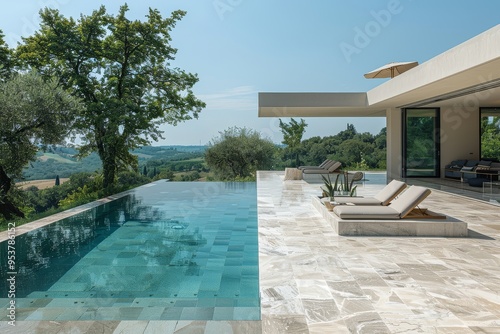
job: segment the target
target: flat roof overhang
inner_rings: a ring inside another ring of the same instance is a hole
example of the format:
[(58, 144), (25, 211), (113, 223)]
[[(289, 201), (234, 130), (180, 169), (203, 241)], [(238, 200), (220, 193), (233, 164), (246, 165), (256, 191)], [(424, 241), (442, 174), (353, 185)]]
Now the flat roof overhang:
[(382, 84), (365, 93), (259, 93), (259, 117), (382, 117), (386, 115), (386, 110), (391, 108), (414, 107), (439, 107), (452, 106), (465, 100), (473, 98), (477, 106), (500, 106), (500, 24), (477, 36)]
[(360, 93), (354, 92), (352, 93), (259, 93), (259, 117), (326, 117), (330, 116), (343, 117), (386, 117), (385, 109), (368, 106), (367, 93)]

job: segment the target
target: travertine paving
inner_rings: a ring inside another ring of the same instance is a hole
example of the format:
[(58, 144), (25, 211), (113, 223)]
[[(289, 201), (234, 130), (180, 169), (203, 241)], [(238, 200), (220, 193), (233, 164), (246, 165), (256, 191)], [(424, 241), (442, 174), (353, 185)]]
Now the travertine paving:
[[(424, 201), (425, 207), (465, 221), (469, 224), (469, 238), (357, 237), (341, 237), (335, 234), (332, 227), (311, 207), (311, 196), (319, 195), (318, 186), (299, 181), (283, 181), (280, 173), (260, 172), (258, 177), (260, 264), (260, 279), (263, 333), (500, 333), (500, 207), (468, 198), (436, 190)], [(366, 189), (366, 195), (376, 189)]]
[[(262, 321), (102, 321), (20, 321), (14, 329), (5, 323), (0, 323), (0, 332), (13, 333), (260, 333), (421, 333), (500, 333), (500, 207), (447, 192), (435, 191), (424, 201), (426, 207), (469, 223), (469, 238), (354, 237), (342, 237), (335, 234), (332, 228), (311, 205), (311, 196), (319, 195), (319, 184), (309, 184), (301, 180), (283, 181), (284, 172), (258, 172), (259, 256)], [(359, 195), (368, 196), (377, 192), (381, 186), (367, 186), (359, 188)]]

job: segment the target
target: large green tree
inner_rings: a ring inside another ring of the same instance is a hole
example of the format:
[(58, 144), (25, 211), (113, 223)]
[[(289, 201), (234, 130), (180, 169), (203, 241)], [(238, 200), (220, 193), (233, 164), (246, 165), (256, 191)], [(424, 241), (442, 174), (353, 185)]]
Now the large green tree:
[(24, 64), (39, 71), (44, 75), (58, 77), (61, 85), (83, 100), (86, 106), (75, 125), (84, 134), (81, 154), (97, 151), (102, 162), (104, 178), (103, 186), (107, 189), (114, 183), (117, 171), (124, 168), (137, 169), (137, 158), (128, 151), (162, 138), (161, 123), (175, 124), (196, 117), (206, 104), (196, 98), (191, 89), (198, 80), (197, 75), (186, 72), (178, 68), (172, 68), (169, 62), (174, 59), (177, 50), (170, 45), (171, 39), (170, 32), (184, 15), (184, 11), (174, 11), (169, 18), (163, 18), (158, 10), (150, 9), (145, 21), (131, 20), (126, 17), (128, 6), (123, 5), (116, 16), (108, 15), (104, 6), (87, 16), (83, 15), (77, 20), (65, 17), (53, 9), (41, 10), (41, 28), (33, 36), (23, 39), (23, 44), (18, 47), (17, 54)]
[(213, 172), (221, 179), (232, 179), (250, 177), (255, 175), (256, 170), (263, 169), (270, 169), (273, 163), (276, 146), (269, 140), (261, 137), (260, 133), (249, 129), (233, 127), (221, 132), (219, 136), (213, 139), (210, 143), (205, 155), (205, 160)]
[(303, 118), (298, 122), (294, 119), (292, 117), (290, 123), (285, 123), (279, 118), (279, 126), (281, 129), (284, 138), (282, 143), (288, 146), (284, 149), (294, 158), (296, 167), (300, 166), (300, 151), (302, 138), (307, 126)]
[(2, 30), (0, 30), (0, 81), (7, 79), (10, 75), (14, 66), (14, 61), (12, 55), (12, 51), (5, 42), (4, 37)]
[(13, 179), (21, 177), (23, 168), (35, 157), (40, 145), (60, 143), (65, 137), (69, 135), (68, 131), (72, 126), (74, 116), (81, 108), (79, 101), (61, 88), (55, 80), (44, 81), (40, 76), (34, 73), (16, 75), (4, 82), (0, 82), (0, 214), (8, 220), (15, 216), (24, 217), (23, 213), (16, 205), (12, 199)]

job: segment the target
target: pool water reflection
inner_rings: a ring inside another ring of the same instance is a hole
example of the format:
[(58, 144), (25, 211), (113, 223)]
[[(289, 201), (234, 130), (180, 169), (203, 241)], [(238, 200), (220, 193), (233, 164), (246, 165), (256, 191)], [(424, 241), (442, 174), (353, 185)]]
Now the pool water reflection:
[[(83, 213), (16, 237), (17, 251), (17, 305), (26, 320), (137, 320), (146, 319), (169, 320), (260, 320), (256, 187), (256, 183), (169, 182), (159, 181), (134, 190), (127, 196)], [(6, 285), (2, 283), (2, 303), (8, 303)], [(2, 257), (2, 276), (6, 264)], [(2, 254), (6, 245), (2, 244)]]

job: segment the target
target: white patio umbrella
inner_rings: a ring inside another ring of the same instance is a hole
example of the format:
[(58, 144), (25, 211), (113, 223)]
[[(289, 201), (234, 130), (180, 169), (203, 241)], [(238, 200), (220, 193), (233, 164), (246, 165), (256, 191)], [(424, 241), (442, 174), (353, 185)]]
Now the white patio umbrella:
[(418, 62), (393, 62), (376, 69), (365, 74), (364, 75), (365, 78), (393, 78), (398, 75), (418, 65)]

